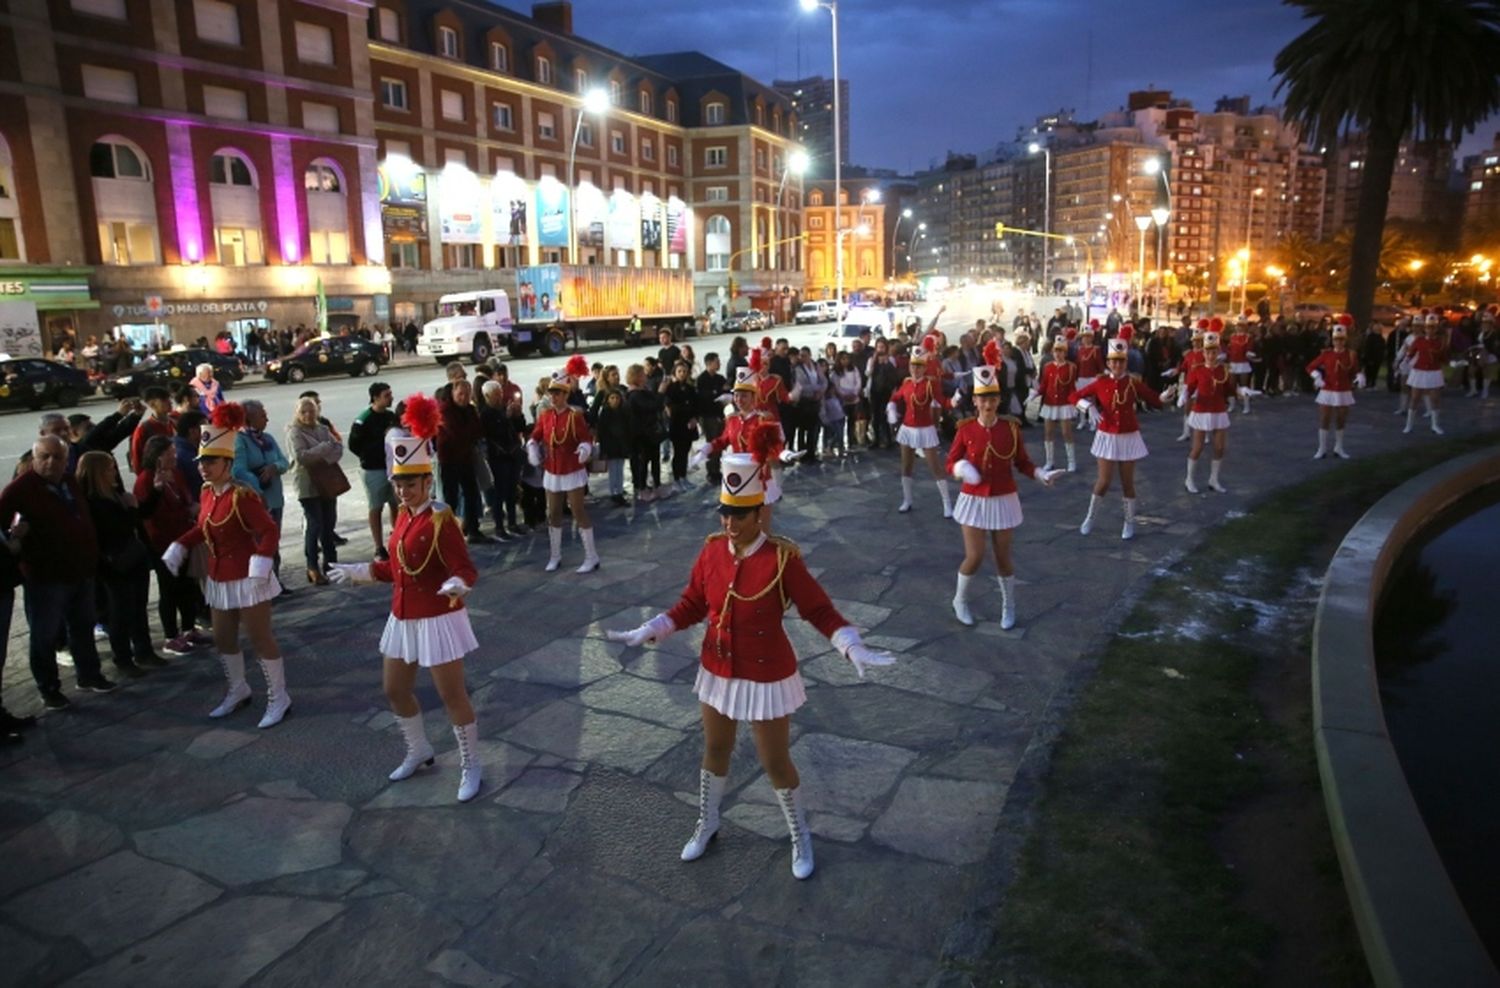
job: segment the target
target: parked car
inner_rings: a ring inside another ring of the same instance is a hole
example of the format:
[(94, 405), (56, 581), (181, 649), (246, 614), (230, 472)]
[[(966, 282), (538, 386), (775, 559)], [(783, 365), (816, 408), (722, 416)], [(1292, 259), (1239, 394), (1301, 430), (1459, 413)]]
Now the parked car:
[(278, 383), (300, 383), (308, 377), (347, 374), (352, 377), (376, 375), (385, 361), (383, 347), (357, 337), (335, 337), (309, 341), (289, 355), (271, 360), (266, 364), (265, 377)]
[(196, 347), (182, 347), (160, 352), (125, 372), (114, 376), (105, 386), (106, 393), (115, 398), (139, 396), (144, 388), (155, 385), (166, 386), (186, 382), (194, 376), (199, 365), (206, 363), (212, 367), (214, 376), (224, 391), (244, 377), (244, 364), (238, 356)]
[(794, 322), (798, 324), (824, 322), (834, 320), (837, 316), (837, 308), (832, 300), (805, 301), (800, 307), (794, 317)]
[(0, 359), (0, 407), (37, 409), (50, 402), (61, 408), (76, 406), (83, 397), (94, 394), (95, 389), (86, 372), (57, 361), (34, 358), (16, 358), (12, 359)]
[(721, 325), (721, 331), (725, 333), (754, 333), (766, 331), (771, 327), (771, 321), (767, 313), (756, 309), (751, 309), (744, 311), (732, 313)]
[(1372, 322), (1388, 326), (1394, 325), (1396, 321), (1407, 313), (1406, 309), (1402, 307), (1383, 303), (1378, 303), (1372, 306), (1371, 317)]
[(1321, 303), (1304, 302), (1297, 305), (1293, 314), (1294, 321), (1301, 322), (1316, 322), (1324, 318), (1332, 319), (1338, 312), (1334, 307)]

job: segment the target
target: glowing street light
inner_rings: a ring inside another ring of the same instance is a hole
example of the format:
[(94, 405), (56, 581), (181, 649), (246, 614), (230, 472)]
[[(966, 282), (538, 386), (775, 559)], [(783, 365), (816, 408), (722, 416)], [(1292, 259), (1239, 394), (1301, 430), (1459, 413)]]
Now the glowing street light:
[(902, 220), (912, 218), (914, 212), (909, 208), (904, 208), (898, 215), (892, 229), (891, 242), (891, 260), (890, 273), (893, 278), (896, 273), (897, 261), (896, 247), (898, 231)]
[(582, 102), (582, 108), (577, 114), (569, 153), (567, 174), (569, 203), (568, 232), (569, 263), (577, 264), (576, 221), (577, 199), (575, 184), (575, 160), (583, 119), (585, 113), (601, 116), (607, 113), (610, 103), (609, 93), (601, 88), (596, 87), (585, 92)]
[[(794, 174), (801, 178), (807, 171), (810, 165), (810, 158), (803, 149), (794, 149), (786, 155), (775, 201), (775, 208), (772, 212), (772, 220), (770, 241), (773, 250), (779, 253), (777, 231), (779, 215), (782, 209), (784, 192), (789, 176)], [(793, 252), (798, 248), (792, 246)], [(775, 261), (773, 256), (773, 267)]]
[(1138, 263), (1137, 269), (1138, 289), (1136, 296), (1138, 306), (1140, 298), (1144, 295), (1145, 284), (1144, 263), (1144, 252), (1145, 234), (1152, 224), (1153, 219), (1150, 214), (1134, 216), (1134, 221), (1139, 232)]

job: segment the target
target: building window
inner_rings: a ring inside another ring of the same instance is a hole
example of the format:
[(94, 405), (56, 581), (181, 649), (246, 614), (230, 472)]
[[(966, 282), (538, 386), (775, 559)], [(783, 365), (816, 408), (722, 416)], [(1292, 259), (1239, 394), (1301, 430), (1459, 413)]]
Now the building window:
[(726, 166), (727, 162), (727, 148), (723, 146), (716, 146), (705, 149), (705, 166), (711, 168), (721, 168)]
[(575, 91), (580, 94), (585, 93), (588, 89), (588, 74), (586, 70), (578, 68), (575, 72)]
[(611, 79), (609, 83), (609, 88), (610, 104), (616, 106), (620, 105), (622, 100), (622, 88), (621, 83), (617, 80)]
[(729, 200), (728, 188), (724, 186), (714, 186), (706, 188), (705, 200), (709, 202), (725, 202)]
[(508, 72), (508, 50), (504, 44), (497, 42), (492, 42), (490, 46), (490, 68), (496, 72)]
[(666, 103), (666, 118), (669, 123), (677, 124), (678, 120), (678, 109), (676, 101), (669, 99)]
[(104, 264), (123, 266), (138, 265), (153, 265), (158, 263), (155, 222), (127, 221), (108, 221), (99, 223)]
[(419, 246), (416, 242), (388, 243), (387, 267), (394, 269), (414, 269), (420, 267), (420, 251)]
[(585, 121), (579, 123), (578, 129), (579, 145), (587, 148), (593, 148), (595, 142), (591, 123)]
[(219, 263), (225, 266), (238, 266), (259, 265), (264, 263), (260, 232), (257, 228), (216, 227), (215, 234), (218, 245)]
[(378, 10), (378, 35), (380, 40), (391, 43), (400, 43), (401, 38), (400, 29), (400, 17), (398, 12), (393, 9), (383, 7)]
[(667, 163), (669, 167), (675, 168), (679, 166), (679, 151), (677, 145), (669, 145), (667, 148)]
[(407, 86), (405, 82), (401, 80), (388, 78), (382, 78), (380, 82), (380, 89), (382, 104), (389, 109), (404, 111), (409, 110)]
[(639, 113), (650, 116), (653, 112), (653, 99), (651, 93), (643, 90), (639, 93), (638, 104)]
[(335, 62), (333, 34), (331, 29), (322, 25), (298, 21), (294, 25), (297, 59), (302, 64), (332, 66)]
[(99, 142), (92, 145), (90, 157), (91, 177), (98, 178), (151, 181), (151, 175), (144, 161), (132, 147), (121, 143)]
[(17, 230), (16, 219), (9, 217), (2, 217), (0, 221), (0, 260), (13, 261), (23, 261)]
[(202, 41), (231, 46), (240, 46), (242, 42), (238, 10), (235, 5), (221, 0), (194, 0), (194, 18), (196, 35)]
[(766, 168), (766, 151), (762, 148), (757, 148), (755, 155), (755, 168), (762, 171)]
[(755, 107), (755, 121), (757, 126), (764, 126), (764, 105), (757, 103)]
[(410, 159), (411, 155), (410, 146), (409, 142), (405, 141), (388, 138), (384, 140), (385, 152), (385, 157), (401, 157)]
[(545, 112), (539, 112), (537, 116), (537, 129), (539, 138), (547, 140), (552, 140), (556, 138), (555, 123), (555, 119), (551, 113)]
[(335, 106), (317, 103), (303, 103), (302, 108), (303, 125), (304, 129), (328, 133), (338, 133), (341, 131), (338, 110)]
[(611, 131), (611, 151), (615, 154), (625, 154), (625, 139), (623, 133), (619, 131)]
[(705, 109), (705, 124), (711, 126), (724, 124), (726, 113), (726, 107), (724, 103), (718, 102), (708, 103)]
[(205, 85), (202, 90), (205, 115), (224, 119), (249, 120), (247, 95), (243, 91), (219, 86)]
[(812, 216), (808, 218), (808, 227), (811, 229), (822, 229), (824, 224), (822, 216)]
[(728, 271), (731, 249), (731, 237), (732, 229), (729, 219), (720, 215), (710, 216), (705, 225), (705, 243), (706, 269), (710, 271)]
[(453, 28), (445, 26), (438, 26), (438, 53), (445, 57), (456, 59), (460, 57), (458, 32)]
[(510, 132), (514, 130), (512, 106), (502, 103), (495, 103), (493, 107), (493, 125), (495, 129), (503, 131)]
[(548, 85), (552, 84), (552, 68), (551, 61), (545, 57), (538, 57), (536, 60), (536, 80), (539, 84)]
[(70, 5), (75, 12), (103, 18), (122, 21), (126, 19), (127, 13), (125, 0), (72, 0)]
[(643, 160), (650, 162), (655, 162), (655, 157), (654, 142), (649, 138), (643, 138), (641, 144), (641, 156)]
[(91, 65), (82, 65), (81, 70), (84, 94), (87, 98), (123, 104), (135, 105), (139, 103), (136, 77), (133, 72)]
[(305, 190), (311, 192), (342, 193), (342, 185), (339, 174), (335, 168), (328, 164), (314, 163), (307, 168), (304, 177)]
[(310, 246), (309, 258), (313, 264), (346, 264), (350, 262), (347, 204), (339, 172), (332, 162), (313, 162), (304, 173)]
[(443, 119), (451, 121), (461, 121), (465, 120), (463, 94), (450, 90), (441, 90), (440, 95), (440, 108)]
[(209, 178), (210, 184), (254, 188), (256, 184), (252, 170), (247, 159), (236, 153), (221, 153), (213, 155), (210, 165)]
[(455, 269), (462, 269), (466, 270), (477, 269), (480, 265), (481, 250), (480, 245), (472, 244), (443, 244), (445, 267)]

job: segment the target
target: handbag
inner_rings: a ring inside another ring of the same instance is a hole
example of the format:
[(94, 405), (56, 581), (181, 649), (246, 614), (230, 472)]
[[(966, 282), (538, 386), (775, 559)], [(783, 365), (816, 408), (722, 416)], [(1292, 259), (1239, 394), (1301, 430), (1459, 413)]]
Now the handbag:
[(104, 560), (111, 571), (117, 575), (132, 575), (151, 571), (153, 560), (150, 550), (139, 538), (132, 536), (119, 551), (105, 555)]
[(334, 499), (349, 491), (352, 484), (336, 462), (318, 461), (305, 465), (316, 493), (321, 498)]

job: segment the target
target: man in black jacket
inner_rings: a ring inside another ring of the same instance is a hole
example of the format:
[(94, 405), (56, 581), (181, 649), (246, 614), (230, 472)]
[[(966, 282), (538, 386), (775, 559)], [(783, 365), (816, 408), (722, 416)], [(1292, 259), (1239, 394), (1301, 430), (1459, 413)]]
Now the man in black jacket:
[(387, 470), (385, 447), (385, 434), (399, 423), (392, 408), (393, 396), (390, 386), (382, 381), (369, 385), (370, 404), (354, 421), (349, 431), (347, 446), (359, 459), (368, 505), (368, 519), (377, 559), (386, 560), (388, 555), (382, 529), (382, 510), (389, 507), (393, 528), (396, 520), (397, 502)]
[(138, 398), (125, 398), (119, 403), (118, 410), (94, 424), (87, 415), (79, 414), (65, 416), (60, 413), (47, 413), (42, 416), (38, 431), (39, 436), (54, 435), (68, 445), (67, 472), (72, 476), (80, 455), (93, 450), (112, 452), (119, 443), (130, 437), (140, 420), (144, 406)]
[[(719, 372), (720, 360), (717, 353), (711, 352), (704, 357), (705, 370), (695, 379), (698, 396), (698, 416), (702, 438), (705, 443), (711, 443), (721, 434), (724, 427), (724, 405), (720, 402), (721, 397), (729, 392), (727, 379)], [(721, 482), (719, 454), (715, 454), (706, 461), (706, 472), (709, 483), (717, 487)]]

